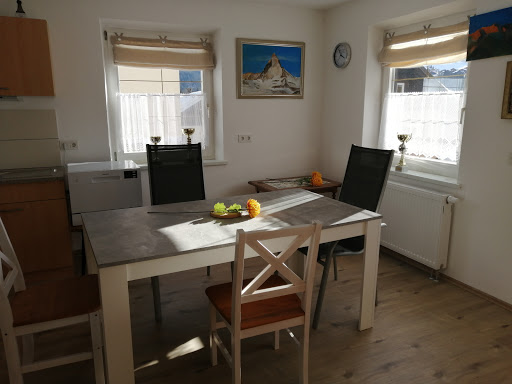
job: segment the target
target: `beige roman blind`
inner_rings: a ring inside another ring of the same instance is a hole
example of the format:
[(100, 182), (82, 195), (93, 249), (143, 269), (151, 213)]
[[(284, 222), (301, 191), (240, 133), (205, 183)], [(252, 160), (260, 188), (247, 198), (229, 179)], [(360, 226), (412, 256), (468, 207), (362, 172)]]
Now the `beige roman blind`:
[(179, 41), (167, 40), (166, 36), (156, 39), (126, 37), (121, 34), (111, 35), (111, 42), (113, 46), (114, 62), (117, 65), (144, 67), (167, 67), (185, 70), (199, 70), (212, 69), (215, 67), (214, 62), (212, 45), (205, 39), (201, 39), (201, 42)]
[(378, 60), (383, 66), (390, 67), (399, 67), (404, 68), (461, 61), (466, 59), (469, 22), (465, 21), (454, 25), (436, 28), (432, 28), (425, 26), (423, 30), (401, 35), (395, 36), (388, 31), (385, 35), (384, 46), (378, 56)]

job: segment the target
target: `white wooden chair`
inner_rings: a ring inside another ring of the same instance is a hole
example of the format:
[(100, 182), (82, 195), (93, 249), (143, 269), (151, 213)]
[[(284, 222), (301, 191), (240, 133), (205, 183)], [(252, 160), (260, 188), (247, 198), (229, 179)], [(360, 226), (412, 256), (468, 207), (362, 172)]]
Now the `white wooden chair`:
[[(298, 345), (302, 345), (300, 383), (308, 384), (308, 359), (311, 300), (321, 226), (319, 222), (306, 226), (296, 226), (278, 230), (245, 232), (241, 229), (237, 233), (237, 240), (235, 254), (233, 282), (212, 286), (205, 290), (210, 302), (210, 332), (211, 362), (214, 367), (217, 363), (217, 345), (232, 368), (232, 384), (241, 384), (241, 339), (267, 333), (274, 332), (274, 348), (279, 349), (279, 330), (286, 329)], [(244, 255), (250, 248), (269, 264), (254, 278), (243, 280), (244, 266)], [(305, 263), (304, 278), (299, 277), (285, 263), (292, 254), (309, 240), (309, 249)], [(276, 255), (271, 252), (263, 242), (277, 240), (290, 241), (288, 248)], [(227, 327), (231, 334), (231, 356), (224, 346), (216, 330)], [(303, 325), (303, 337), (300, 343), (288, 328)], [(217, 321), (217, 312), (222, 320)]]
[[(19, 263), (3, 223), (0, 218), (0, 324), (5, 352), (10, 384), (23, 384), (22, 374), (71, 363), (90, 359), (94, 359), (96, 383), (105, 383), (103, 355), (103, 340), (101, 328), (101, 312), (99, 294), (98, 280), (96, 274), (39, 284), (27, 289)], [(45, 360), (34, 361), (34, 355), (33, 334), (84, 322), (90, 322), (92, 342), (92, 351)], [(22, 342), (23, 358), (20, 357), (19, 338)]]

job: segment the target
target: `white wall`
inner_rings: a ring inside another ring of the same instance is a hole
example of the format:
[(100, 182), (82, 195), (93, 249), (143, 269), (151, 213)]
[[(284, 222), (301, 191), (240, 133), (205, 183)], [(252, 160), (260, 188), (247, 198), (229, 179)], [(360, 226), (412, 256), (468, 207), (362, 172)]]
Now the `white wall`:
[[(470, 62), (467, 108), (461, 154), (459, 177), (464, 199), (454, 207), (451, 243), (446, 274), (460, 281), (506, 302), (512, 304), (512, 280), (509, 275), (512, 270), (512, 165), (509, 160), (509, 155), (512, 151), (512, 121), (500, 119), (506, 64), (512, 57), (508, 56)], [(381, 72), (375, 61), (384, 27), (405, 25), (472, 9), (477, 14), (512, 6), (511, 1), (495, 0), (442, 1), (434, 0), (359, 0), (354, 3), (347, 3), (328, 13), (325, 51), (323, 56), (327, 58), (337, 42), (347, 41), (352, 45), (353, 60), (346, 69), (339, 71), (326, 59), (324, 64), (326, 75), (324, 118), (325, 130), (323, 138), (322, 169), (328, 169), (329, 175), (343, 175), (351, 143), (370, 145), (376, 144), (380, 112), (380, 98)]]
[[(224, 134), (224, 157), (228, 165), (205, 167), (205, 182), (207, 197), (254, 192), (246, 181), (263, 178), (305, 174), (319, 167), (319, 138), (322, 120), (319, 112), (323, 99), (322, 84), (323, 76), (320, 70), (322, 66), (323, 21), (321, 12), (295, 8), (241, 4), (223, 1), (193, 0), (146, 0), (99, 0), (79, 1), (57, 0), (23, 0), (23, 7), (29, 17), (46, 19), (48, 23), (56, 97), (24, 98), (23, 102), (0, 102), (0, 109), (56, 108), (60, 140), (77, 139), (79, 150), (65, 152), (65, 162), (102, 161), (110, 159), (102, 54), (102, 33), (99, 19), (110, 19), (149, 24), (154, 23), (158, 30), (215, 31), (215, 51), (220, 68), (216, 72), (214, 80), (217, 94), (221, 96), (222, 103), (218, 112)], [(305, 84), (304, 99), (282, 99), (242, 100), (236, 99), (235, 41), (237, 37), (255, 38), (305, 42)], [(13, 16), (16, 8), (16, 2), (0, 2), (0, 15)], [(253, 144), (239, 144), (235, 138), (238, 133), (249, 133), (253, 135)]]
[[(25, 98), (23, 103), (1, 102), (0, 108), (56, 108), (60, 139), (78, 139), (80, 150), (67, 153), (67, 162), (107, 160), (109, 155), (101, 45), (100, 18), (166, 24), (171, 28), (214, 29), (216, 52), (222, 70), (215, 76), (216, 90), (222, 98), (221, 116), (224, 130), (224, 152), (228, 165), (205, 168), (205, 179), (208, 197), (251, 192), (246, 180), (306, 173), (318, 168), (328, 177), (342, 178), (351, 143), (375, 146), (380, 112), (380, 70), (375, 60), (383, 27), (402, 25), (471, 9), (481, 13), (510, 6), (510, 0), (363, 0), (343, 5), (324, 14), (296, 8), (242, 4), (224, 1), (178, 0), (124, 0), (67, 1), (63, 0), (23, 0), (24, 9), (31, 17), (48, 19), (56, 94), (55, 98)], [(468, 104), (459, 173), (465, 199), (455, 206), (448, 268), (447, 273), (456, 279), (512, 304), (512, 237), (510, 233), (512, 226), (512, 170), (508, 160), (512, 138), (512, 120), (500, 120), (500, 112), (506, 63), (510, 56), (477, 61), (470, 64)], [(301, 100), (237, 100), (235, 90), (235, 37), (262, 38), (306, 42), (305, 98)], [(331, 51), (339, 41), (348, 41), (352, 47), (352, 63), (343, 71), (332, 66)], [(254, 144), (237, 144), (234, 138), (237, 133), (254, 134)], [(0, 3), (0, 15), (13, 15), (15, 4)]]

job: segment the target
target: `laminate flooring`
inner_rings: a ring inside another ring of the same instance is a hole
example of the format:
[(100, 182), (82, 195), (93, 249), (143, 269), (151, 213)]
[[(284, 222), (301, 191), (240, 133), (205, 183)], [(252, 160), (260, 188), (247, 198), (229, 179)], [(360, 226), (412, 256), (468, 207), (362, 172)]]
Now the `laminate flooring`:
[[(471, 383), (512, 384), (512, 312), (445, 281), (435, 282), (429, 279), (427, 273), (386, 255), (382, 255), (379, 267), (378, 293), (379, 299), (373, 328), (362, 332), (357, 331), (361, 269), (361, 258), (357, 256), (339, 258), (339, 281), (334, 281), (331, 272), (319, 328), (310, 333), (310, 384), (363, 383), (427, 384), (432, 383)], [(231, 381), (231, 370), (220, 354), (218, 367), (209, 366), (208, 303), (203, 291), (207, 286), (230, 280), (230, 267), (226, 265), (212, 266), (212, 275), (207, 278), (205, 268), (160, 277), (164, 323), (159, 325), (154, 322), (150, 280), (133, 281), (130, 286), (136, 384), (176, 383), (181, 384), (225, 384)], [(298, 349), (285, 332), (281, 332), (281, 348), (275, 352), (272, 348), (272, 334), (242, 340), (242, 377), (244, 383), (286, 384), (298, 382)], [(45, 332), (36, 337), (36, 356), (47, 356), (66, 350), (85, 348), (88, 342), (88, 326), (53, 332)], [(90, 361), (24, 375), (26, 384), (94, 383), (93, 365)], [(8, 383), (3, 346), (0, 350), (0, 383)], [(314, 304), (322, 270), (317, 264)], [(247, 262), (256, 267), (258, 262), (252, 259)], [(300, 326), (295, 332), (301, 336)], [(228, 342), (227, 331), (223, 338)]]

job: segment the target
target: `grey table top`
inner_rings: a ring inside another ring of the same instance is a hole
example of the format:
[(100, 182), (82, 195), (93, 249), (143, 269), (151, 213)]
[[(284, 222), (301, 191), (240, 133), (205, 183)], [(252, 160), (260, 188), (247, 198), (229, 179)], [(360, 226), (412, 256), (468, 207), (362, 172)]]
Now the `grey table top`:
[[(82, 214), (83, 224), (88, 236), (99, 268), (131, 263), (233, 245), (235, 241), (237, 229), (241, 228), (247, 231), (274, 229), (295, 225), (308, 224), (315, 220), (319, 221), (325, 226), (340, 226), (380, 218), (381, 215), (360, 209), (327, 197), (301, 189), (289, 189), (270, 192), (172, 204), (87, 213)], [(217, 219), (210, 216), (209, 212), (217, 201), (221, 201), (227, 206), (238, 202), (243, 208), (249, 198), (255, 198), (261, 205), (261, 215), (251, 219), (246, 213), (241, 217), (234, 219)], [(147, 213), (156, 211), (165, 213)]]

